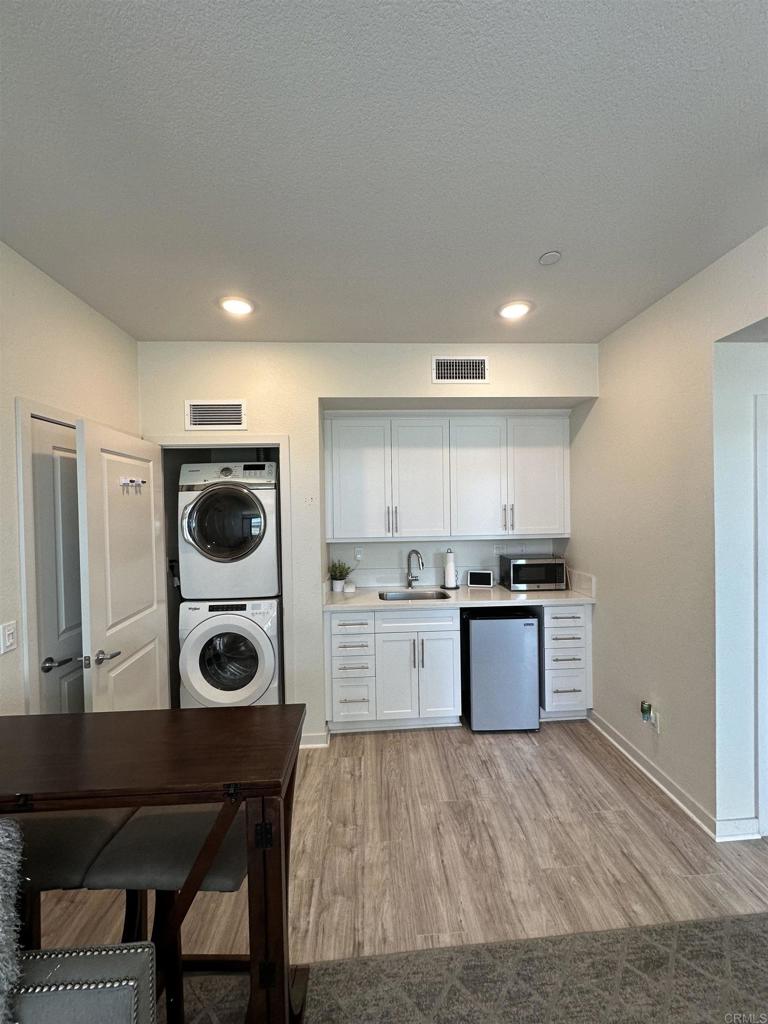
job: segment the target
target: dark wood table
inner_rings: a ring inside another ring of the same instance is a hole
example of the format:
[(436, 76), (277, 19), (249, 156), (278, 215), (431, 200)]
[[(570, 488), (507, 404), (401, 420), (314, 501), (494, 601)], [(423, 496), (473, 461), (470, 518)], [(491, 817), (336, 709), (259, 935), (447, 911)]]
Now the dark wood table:
[(173, 971), (163, 957), (177, 947), (180, 927), (240, 806), (245, 803), (248, 866), (249, 958), (239, 958), (250, 973), (250, 997), (246, 1017), (248, 1024), (300, 1021), (302, 1014), (308, 971), (290, 967), (288, 940), (288, 884), (291, 823), (297, 759), (305, 710), (304, 704), (279, 706), (0, 717), (0, 813), (13, 813), (205, 803), (221, 803), (220, 812), (171, 908), (167, 941), (158, 945), (158, 967), (173, 979)]

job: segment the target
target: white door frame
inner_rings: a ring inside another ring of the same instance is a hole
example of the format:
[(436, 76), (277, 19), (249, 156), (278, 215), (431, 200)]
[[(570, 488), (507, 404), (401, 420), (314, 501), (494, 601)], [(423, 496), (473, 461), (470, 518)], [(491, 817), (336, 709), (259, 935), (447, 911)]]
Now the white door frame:
[(16, 397), (15, 404), (20, 568), (21, 611), (19, 630), (25, 712), (31, 714), (40, 713), (40, 697), (37, 684), (39, 662), (37, 606), (34, 505), (32, 464), (32, 418), (40, 419), (73, 428), (73, 440), (78, 415), (60, 410), (35, 401)]
[[(287, 703), (295, 701), (295, 647), (296, 641), (292, 547), (291, 487), (282, 487), (283, 479), (290, 484), (290, 454), (289, 435), (242, 433), (207, 431), (191, 437), (187, 434), (156, 435), (144, 436), (145, 440), (155, 443), (163, 449), (185, 448), (190, 449), (261, 447), (278, 447), (280, 452), (280, 493), (281, 565), (283, 633), (284, 695)], [(286, 642), (288, 637), (292, 638), (291, 642)]]
[(755, 703), (756, 719), (756, 776), (759, 830), (762, 835), (768, 835), (768, 395), (755, 395), (755, 484), (756, 604), (755, 627), (756, 651)]

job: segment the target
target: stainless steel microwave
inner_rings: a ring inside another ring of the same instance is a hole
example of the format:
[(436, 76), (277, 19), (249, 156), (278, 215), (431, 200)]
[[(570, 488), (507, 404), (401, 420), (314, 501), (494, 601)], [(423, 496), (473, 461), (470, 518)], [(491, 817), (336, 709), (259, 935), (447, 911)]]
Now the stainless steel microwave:
[(514, 591), (561, 590), (566, 590), (566, 565), (564, 558), (550, 557), (535, 557), (521, 558), (510, 555), (500, 555), (500, 585)]

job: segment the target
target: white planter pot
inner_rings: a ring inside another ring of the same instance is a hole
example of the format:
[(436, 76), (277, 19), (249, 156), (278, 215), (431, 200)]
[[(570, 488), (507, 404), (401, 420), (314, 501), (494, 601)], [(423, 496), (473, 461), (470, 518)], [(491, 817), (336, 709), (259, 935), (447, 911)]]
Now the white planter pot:
[(332, 591), (340, 593), (343, 592), (344, 586), (344, 580), (332, 580)]

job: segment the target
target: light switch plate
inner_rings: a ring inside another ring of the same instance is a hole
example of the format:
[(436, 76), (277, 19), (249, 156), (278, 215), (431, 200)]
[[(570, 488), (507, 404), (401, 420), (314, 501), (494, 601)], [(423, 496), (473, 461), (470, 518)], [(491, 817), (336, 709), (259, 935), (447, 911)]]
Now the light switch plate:
[(16, 621), (11, 621), (0, 626), (0, 653), (7, 653), (17, 648), (17, 625)]

